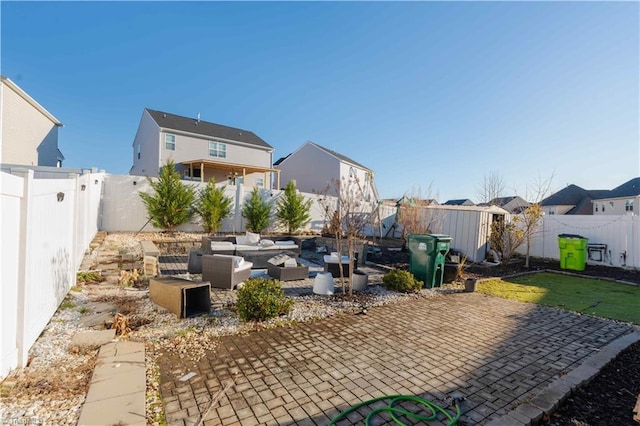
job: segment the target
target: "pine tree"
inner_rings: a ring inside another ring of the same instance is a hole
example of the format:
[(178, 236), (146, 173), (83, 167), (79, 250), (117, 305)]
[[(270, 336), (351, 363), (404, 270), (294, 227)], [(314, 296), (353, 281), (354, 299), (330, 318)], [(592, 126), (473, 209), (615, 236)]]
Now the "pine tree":
[(225, 187), (216, 187), (216, 182), (212, 178), (203, 190), (199, 191), (195, 204), (195, 211), (203, 220), (203, 224), (205, 231), (212, 234), (216, 232), (220, 229), (223, 220), (231, 215), (232, 205), (232, 198), (224, 196)]
[(312, 200), (305, 200), (304, 196), (296, 192), (295, 182), (291, 181), (286, 185), (282, 197), (277, 201), (276, 210), (276, 217), (279, 224), (287, 228), (288, 234), (293, 234), (299, 230), (299, 228), (307, 224), (311, 220), (310, 211)]
[(257, 187), (254, 187), (248, 199), (244, 204), (242, 212), (242, 216), (248, 221), (246, 227), (248, 231), (258, 233), (266, 229), (270, 222), (271, 206), (270, 204), (263, 200)]
[(155, 193), (153, 195), (145, 193), (139, 193), (147, 209), (148, 216), (153, 226), (169, 232), (173, 232), (174, 228), (189, 221), (193, 215), (192, 210), (192, 204), (194, 200), (194, 189), (181, 182), (180, 175), (176, 170), (174, 162), (170, 159), (162, 168), (156, 182), (149, 177), (147, 179)]

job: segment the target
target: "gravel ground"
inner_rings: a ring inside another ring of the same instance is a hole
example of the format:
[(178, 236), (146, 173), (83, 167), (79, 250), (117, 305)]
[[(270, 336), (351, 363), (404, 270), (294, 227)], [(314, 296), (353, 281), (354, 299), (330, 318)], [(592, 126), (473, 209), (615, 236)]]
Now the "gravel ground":
[[(215, 348), (219, 337), (224, 335), (248, 332), (255, 329), (285, 325), (293, 321), (309, 321), (349, 312), (358, 312), (368, 308), (420, 297), (436, 297), (441, 293), (452, 291), (451, 287), (435, 290), (425, 290), (420, 294), (411, 295), (389, 292), (378, 286), (372, 286), (367, 292), (356, 295), (351, 299), (336, 295), (330, 297), (311, 295), (294, 298), (296, 304), (288, 315), (259, 324), (241, 323), (235, 311), (233, 297), (228, 306), (212, 310), (209, 314), (187, 319), (178, 320), (175, 315), (153, 304), (144, 285), (137, 288), (123, 288), (92, 283), (77, 286), (69, 294), (29, 352), (30, 363), (27, 367), (12, 372), (0, 385), (0, 423), (22, 423), (62, 425), (77, 423), (97, 357), (98, 348), (81, 349), (71, 346), (70, 342), (75, 333), (85, 330), (80, 321), (90, 302), (107, 302), (116, 306), (127, 319), (131, 332), (115, 338), (144, 342), (147, 350), (147, 424), (162, 424), (163, 409), (158, 390), (158, 370), (155, 360), (160, 353), (171, 352), (196, 361)], [(139, 258), (141, 254), (139, 241), (145, 239), (172, 238), (199, 239), (202, 234), (180, 234), (170, 237), (163, 234), (149, 234), (117, 233), (106, 236), (102, 248)], [(95, 262), (99, 257), (99, 250), (94, 250), (88, 257)]]

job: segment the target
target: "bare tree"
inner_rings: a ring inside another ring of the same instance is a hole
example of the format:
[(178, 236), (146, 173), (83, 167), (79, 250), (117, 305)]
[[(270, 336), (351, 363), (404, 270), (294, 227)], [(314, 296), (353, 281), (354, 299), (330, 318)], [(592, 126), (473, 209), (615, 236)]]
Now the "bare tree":
[(431, 183), (424, 193), (420, 187), (414, 187), (403, 196), (398, 202), (397, 216), (396, 220), (402, 229), (403, 248), (406, 248), (406, 234), (426, 234), (439, 232), (442, 224), (442, 213), (430, 207), (438, 203), (431, 197), (432, 191)]
[(505, 185), (503, 177), (499, 173), (498, 171), (493, 171), (488, 174), (484, 175), (481, 184), (475, 189), (479, 204), (484, 203), (488, 203), (497, 198), (502, 196), (505, 189)]
[[(321, 198), (320, 202), (325, 212), (325, 220), (328, 224), (327, 228), (335, 237), (337, 251), (341, 257), (346, 240), (348, 257), (350, 262), (349, 273), (349, 295), (353, 296), (353, 288), (352, 283), (354, 266), (355, 248), (357, 240), (362, 237), (366, 225), (370, 223), (372, 211), (371, 203), (367, 201), (356, 176), (339, 180), (334, 178), (322, 193), (326, 195)], [(343, 268), (339, 267), (341, 286), (344, 294), (346, 294), (346, 283)], [(329, 196), (330, 193), (339, 194), (336, 198)]]
[(525, 207), (520, 214), (512, 216), (511, 223), (493, 222), (490, 239), (490, 244), (502, 253), (502, 264), (506, 265), (521, 245), (526, 242), (525, 268), (530, 267), (530, 247), (532, 237), (537, 233), (543, 213), (540, 203), (550, 192), (551, 183), (553, 179), (553, 173), (549, 178), (543, 179), (539, 174), (535, 181), (527, 189), (528, 196), (532, 201), (529, 206)]

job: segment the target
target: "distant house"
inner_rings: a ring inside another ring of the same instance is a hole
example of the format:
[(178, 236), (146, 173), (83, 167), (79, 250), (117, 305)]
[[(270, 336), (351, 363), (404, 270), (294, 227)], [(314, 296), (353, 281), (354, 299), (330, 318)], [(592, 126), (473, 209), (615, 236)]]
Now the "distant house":
[(449, 200), (444, 203), (443, 205), (456, 206), (474, 206), (475, 204), (469, 199), (452, 199), (454, 200)]
[(594, 210), (593, 201), (596, 199), (611, 192), (607, 190), (586, 190), (576, 185), (571, 184), (541, 201), (540, 204), (544, 213), (548, 215), (592, 215)]
[(294, 179), (297, 187), (301, 192), (322, 193), (329, 187), (329, 195), (335, 195), (335, 188), (331, 180), (356, 179), (361, 188), (365, 198), (373, 201), (378, 199), (377, 192), (373, 177), (373, 171), (350, 158), (312, 142), (308, 141), (292, 153), (280, 159), (274, 163), (274, 167), (280, 170), (280, 177), (283, 185)]
[(593, 215), (617, 215), (628, 214), (637, 215), (640, 202), (640, 177), (636, 177), (611, 190), (605, 195), (593, 200)]
[(279, 187), (278, 177), (279, 170), (272, 168), (273, 154), (274, 148), (253, 132), (200, 120), (200, 118), (191, 118), (149, 109), (144, 109), (133, 144), (133, 165), (130, 170), (130, 175), (157, 176), (160, 168), (171, 158), (184, 179), (204, 182), (213, 179), (217, 182), (226, 182), (233, 185), (241, 184), (267, 188), (272, 188), (274, 183)]
[(508, 197), (499, 197), (493, 199), (487, 203), (479, 204), (479, 206), (497, 206), (502, 208), (510, 213), (520, 213), (527, 207), (531, 204), (519, 196), (510, 196)]
[(0, 162), (8, 164), (20, 165), (61, 167), (64, 157), (58, 146), (58, 128), (63, 126), (62, 123), (12, 81), (4, 76), (0, 76), (0, 116), (1, 130), (0, 139), (2, 143)]

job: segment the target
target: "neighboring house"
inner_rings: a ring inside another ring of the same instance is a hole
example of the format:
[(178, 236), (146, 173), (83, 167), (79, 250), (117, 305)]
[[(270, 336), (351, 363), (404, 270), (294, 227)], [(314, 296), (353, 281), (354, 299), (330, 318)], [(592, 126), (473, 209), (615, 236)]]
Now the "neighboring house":
[(272, 168), (273, 154), (274, 148), (252, 132), (200, 120), (199, 116), (194, 119), (154, 110), (144, 109), (133, 144), (133, 165), (128, 174), (155, 177), (169, 158), (174, 161), (178, 170), (185, 179), (205, 182), (213, 179), (217, 182), (226, 182), (232, 185), (240, 184), (268, 188), (273, 188), (275, 175), (275, 183), (278, 188), (279, 170)]
[(638, 215), (638, 211), (640, 204), (640, 177), (636, 177), (609, 191), (606, 195), (599, 197), (593, 201), (593, 215), (620, 215), (627, 214)]
[(593, 200), (602, 196), (606, 196), (610, 191), (606, 190), (586, 190), (576, 185), (572, 184), (551, 195), (540, 202), (544, 214), (551, 215), (592, 215), (594, 208), (592, 204)]
[(530, 203), (518, 196), (512, 196), (508, 197), (499, 197), (493, 199), (487, 203), (479, 204), (479, 206), (497, 206), (502, 208), (510, 213), (521, 213), (524, 209), (530, 205)]
[(443, 205), (457, 206), (474, 206), (475, 204), (469, 199), (452, 199), (454, 200), (449, 200), (444, 203)]
[(61, 167), (64, 157), (58, 147), (58, 128), (62, 127), (62, 123), (12, 81), (4, 76), (0, 76), (0, 134), (1, 150), (0, 163), (21, 165)]
[(365, 199), (372, 202), (377, 202), (378, 198), (373, 171), (359, 163), (343, 155), (312, 142), (308, 141), (295, 151), (287, 156), (276, 161), (273, 166), (280, 170), (282, 185), (286, 185), (290, 180), (295, 180), (297, 189), (302, 192), (315, 193), (325, 193), (326, 190), (329, 195), (336, 195), (334, 180), (340, 181), (354, 179), (360, 186)]

